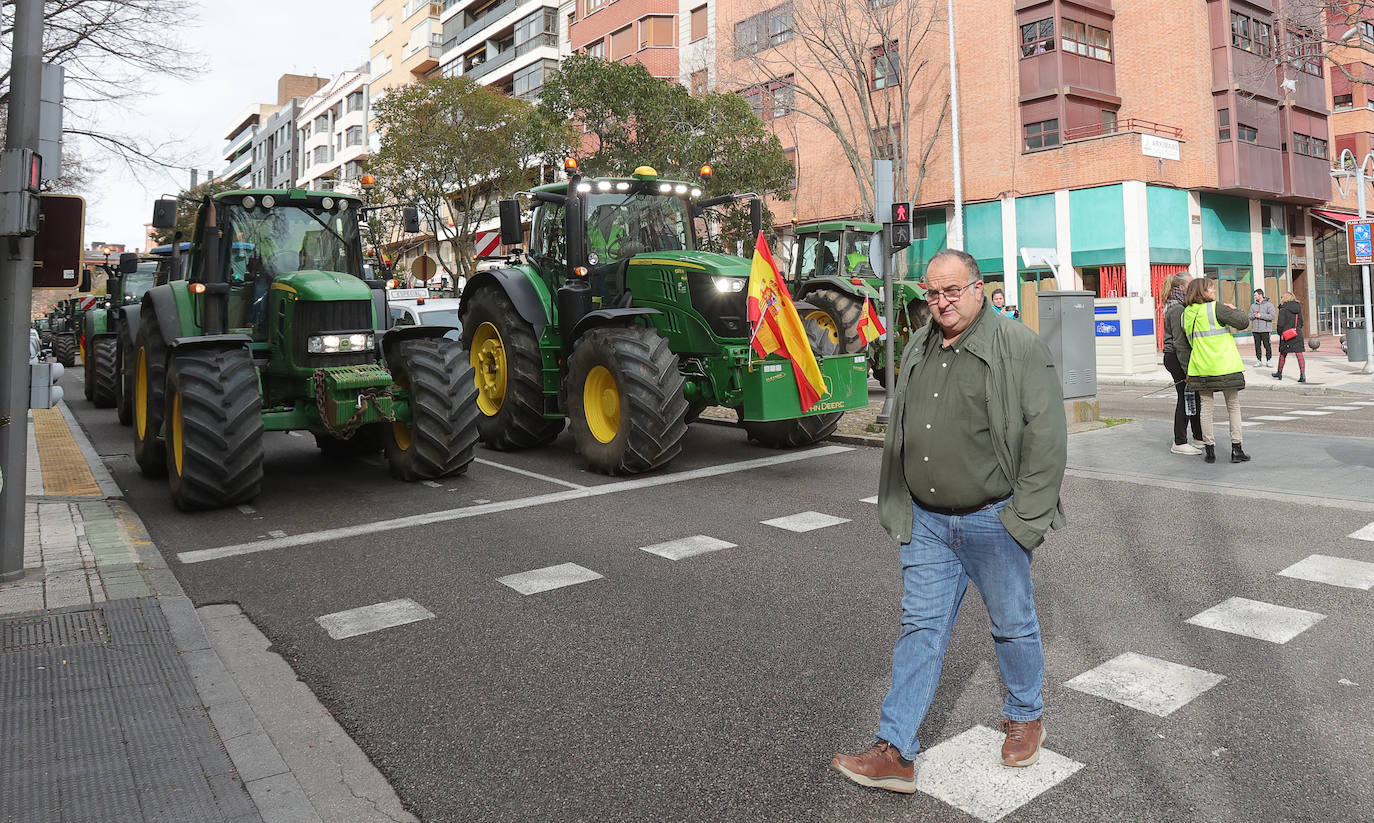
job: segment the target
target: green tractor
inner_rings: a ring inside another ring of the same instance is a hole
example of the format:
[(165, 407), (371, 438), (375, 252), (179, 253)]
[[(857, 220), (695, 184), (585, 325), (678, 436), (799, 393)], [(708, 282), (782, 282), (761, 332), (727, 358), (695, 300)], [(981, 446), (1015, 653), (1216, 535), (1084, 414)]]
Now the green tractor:
[(82, 325), (86, 310), (95, 304), (96, 298), (92, 296), (79, 295), (62, 300), (56, 304), (51, 315), (52, 347), (55, 358), (65, 367), (72, 367), (83, 350)]
[[(635, 474), (663, 467), (679, 454), (689, 424), (710, 404), (734, 408), (750, 439), (767, 446), (787, 449), (816, 442), (833, 431), (844, 411), (867, 405), (867, 369), (862, 357), (835, 357), (822, 329), (813, 323), (808, 332), (826, 384), (827, 394), (803, 415), (790, 361), (773, 355), (764, 360), (752, 354), (747, 307), (749, 260), (698, 250), (695, 222), (708, 208), (738, 199), (735, 195), (699, 200), (700, 190), (681, 182), (660, 180), (652, 168), (640, 167), (628, 178), (581, 179), (574, 170), (569, 180), (525, 192), (534, 202), (529, 251), (502, 267), (476, 272), (464, 287), (460, 312), (463, 343), (475, 372), (481, 439), (491, 447), (504, 450), (524, 449), (552, 443), (569, 420), (577, 449), (593, 471), (612, 475)], [(507, 200), (500, 203), (502, 242), (510, 246), (524, 242), (519, 201)], [(760, 222), (761, 202), (750, 202), (756, 228)]]
[[(869, 250), (874, 237), (883, 227), (877, 224), (848, 221), (834, 221), (797, 226), (790, 279), (795, 297), (806, 301), (816, 307), (807, 318), (823, 326), (840, 352), (856, 352), (861, 349), (858, 326), (864, 300), (869, 298), (880, 317), (884, 311), (883, 278), (876, 275), (869, 260)], [(894, 356), (898, 364), (907, 339), (913, 331), (929, 322), (930, 313), (924, 288), (916, 280), (894, 279)], [(881, 383), (885, 376), (885, 347), (880, 341), (871, 341), (867, 348), (868, 360), (874, 377)]]
[(158, 259), (131, 253), (121, 253), (117, 267), (103, 267), (107, 275), (105, 297), (97, 302), (83, 317), (83, 334), (88, 355), (83, 361), (87, 394), (97, 408), (117, 407), (120, 422), (128, 425), (131, 421), (131, 404), (125, 394), (126, 381), (122, 366), (122, 352), (132, 347), (130, 315), (136, 320), (138, 307), (144, 294), (154, 285), (160, 263)]
[[(361, 202), (352, 195), (294, 189), (232, 191), (205, 198), (198, 208), (194, 232), (183, 266), (178, 243), (172, 246), (173, 269), (187, 275), (153, 287), (143, 296), (133, 358), (134, 457), (145, 476), (167, 475), (172, 498), (180, 509), (195, 510), (243, 503), (258, 495), (263, 475), (264, 431), (310, 431), (326, 458), (385, 453), (391, 474), (408, 482), (462, 474), (473, 460), (477, 431), (474, 378), (457, 343), (442, 336), (451, 329), (440, 326), (388, 327), (385, 282), (364, 279), (359, 230)], [(161, 200), (155, 208), (153, 226), (171, 227), (177, 201)], [(407, 230), (419, 229), (413, 209), (407, 209)]]

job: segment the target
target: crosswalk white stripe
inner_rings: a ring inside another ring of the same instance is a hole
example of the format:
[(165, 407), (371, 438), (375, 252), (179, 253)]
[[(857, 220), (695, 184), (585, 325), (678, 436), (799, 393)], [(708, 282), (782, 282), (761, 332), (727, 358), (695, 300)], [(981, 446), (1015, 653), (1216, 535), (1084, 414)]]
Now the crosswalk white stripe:
[(762, 524), (799, 533), (811, 531), (851, 521), (847, 519), (812, 511), (808, 511), (793, 515), (761, 521)]
[(372, 605), (360, 607), (317, 617), (316, 622), (336, 641), (372, 632), (433, 618), (434, 614), (408, 597)]
[(702, 554), (728, 548), (735, 548), (735, 544), (704, 535), (693, 536), (642, 547), (642, 551), (675, 561)]
[(1330, 406), (1320, 406), (1318, 409), (1330, 411), (1351, 411), (1358, 410), (1358, 407), (1345, 405), (1334, 405)]
[(1292, 421), (1298, 419), (1296, 417), (1280, 415), (1264, 415), (1260, 416), (1256, 416), (1251, 419), (1255, 420), (1270, 421), (1275, 422)]
[(1161, 717), (1168, 716), (1224, 679), (1223, 675), (1128, 651), (1064, 683), (1069, 688), (1119, 703)]
[(1325, 416), (1331, 414), (1331, 412), (1326, 411), (1299, 409), (1293, 409), (1288, 412), (1289, 414), (1307, 416)]
[(1374, 587), (1374, 563), (1325, 555), (1313, 554), (1277, 573), (1282, 576), (1343, 587), (1369, 590)]
[(1267, 641), (1283, 645), (1325, 618), (1323, 614), (1237, 597), (1233, 597), (1190, 618), (1186, 622), (1190, 624)]
[(1366, 541), (1374, 541), (1374, 523), (1371, 523), (1348, 535), (1351, 538)]
[(1085, 765), (1043, 747), (1039, 760), (1034, 766), (1022, 769), (1010, 769), (1002, 765), (997, 755), (1004, 736), (980, 724), (917, 755), (915, 767), (917, 789), (988, 823), (999, 820), (1070, 777)]
[(524, 595), (529, 595), (603, 578), (603, 575), (574, 563), (565, 563), (557, 565), (501, 577), (496, 580)]

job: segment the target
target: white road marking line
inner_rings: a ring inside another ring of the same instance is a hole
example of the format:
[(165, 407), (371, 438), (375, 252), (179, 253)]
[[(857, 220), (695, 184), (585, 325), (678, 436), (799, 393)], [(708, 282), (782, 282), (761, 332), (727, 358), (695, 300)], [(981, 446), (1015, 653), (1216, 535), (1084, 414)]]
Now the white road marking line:
[(860, 500), (860, 502), (872, 504), (878, 504), (878, 496), (874, 495), (876, 496), (865, 498)]
[(237, 505), (237, 508), (242, 514), (247, 515), (252, 515), (256, 513), (256, 509), (248, 504)]
[(584, 489), (589, 487), (527, 470), (505, 465), (481, 458), (475, 458), (474, 462), (551, 483), (574, 489)]
[(1303, 409), (1293, 409), (1288, 412), (1289, 414), (1305, 416), (1325, 416), (1330, 414), (1332, 412)]
[(287, 432), (289, 436), (298, 437), (304, 437), (301, 433), (297, 431), (292, 430)]
[(1262, 416), (1256, 416), (1252, 419), (1256, 420), (1271, 421), (1275, 422), (1292, 421), (1298, 419), (1296, 417), (1280, 415), (1266, 415)]
[(487, 504), (491, 502), (490, 500), (486, 499), (473, 499), (472, 503), (479, 505)]
[(565, 563), (540, 569), (504, 576), (496, 580), (524, 595), (529, 595), (603, 578), (603, 575), (573, 563)]
[(339, 640), (423, 620), (436, 618), (434, 614), (409, 598), (404, 598), (324, 615), (316, 618), (316, 622), (327, 632), (332, 639)]
[(444, 488), (442, 484), (435, 481), (429, 480), (420, 481), (422, 485), (432, 488)]
[(287, 534), (285, 531), (277, 529), (278, 530), (270, 530), (268, 533), (269, 536), (273, 538), (283, 538), (287, 536)]
[(1374, 541), (1374, 523), (1372, 523), (1348, 535), (1348, 537), (1360, 540), (1369, 541)]
[(643, 547), (640, 550), (674, 561), (727, 548), (734, 548), (735, 544), (704, 535), (694, 536)]
[(1360, 406), (1374, 406), (1374, 401), (1349, 401), (1351, 405)]
[(1369, 590), (1374, 587), (1374, 563), (1317, 554), (1314, 554), (1277, 573), (1282, 576), (1350, 588)]
[(847, 519), (812, 511), (807, 511), (793, 515), (761, 521), (762, 525), (768, 525), (794, 532), (802, 533), (851, 521)]
[(1283, 645), (1325, 618), (1323, 614), (1237, 597), (1232, 597), (1220, 604), (1204, 611), (1185, 621), (1190, 624), (1236, 634)]
[(1009, 768), (1002, 765), (998, 754), (1004, 735), (983, 726), (975, 727), (918, 755), (915, 766), (917, 789), (988, 823), (999, 820), (1070, 777), (1085, 765), (1042, 747), (1040, 760), (1033, 766), (1022, 768)]
[(1063, 685), (1081, 692), (1110, 700), (1161, 717), (1169, 715), (1223, 680), (1223, 675), (1128, 651), (1070, 680)]
[(277, 539), (257, 541), (178, 553), (178, 561), (185, 563), (201, 562), (232, 556), (331, 541), (392, 530), (430, 525), (489, 514), (667, 485), (735, 473), (751, 471), (814, 458), (830, 456), (852, 451), (854, 447), (842, 446), (825, 446), (812, 449), (679, 472), (653, 475), (617, 482), (492, 503), (488, 503), (294, 535)]
[(1355, 406), (1331, 405), (1333, 406), (1320, 406), (1318, 409), (1330, 411), (1349, 411), (1360, 410)]

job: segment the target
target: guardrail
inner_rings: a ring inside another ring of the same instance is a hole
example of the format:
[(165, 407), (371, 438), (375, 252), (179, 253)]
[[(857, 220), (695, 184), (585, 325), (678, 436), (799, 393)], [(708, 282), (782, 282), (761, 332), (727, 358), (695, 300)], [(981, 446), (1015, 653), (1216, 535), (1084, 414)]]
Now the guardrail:
[(1064, 129), (1061, 137), (1064, 141), (1123, 133), (1132, 133), (1151, 134), (1174, 139), (1183, 139), (1183, 130), (1178, 127), (1136, 118), (1130, 118), (1107, 123), (1095, 123)]

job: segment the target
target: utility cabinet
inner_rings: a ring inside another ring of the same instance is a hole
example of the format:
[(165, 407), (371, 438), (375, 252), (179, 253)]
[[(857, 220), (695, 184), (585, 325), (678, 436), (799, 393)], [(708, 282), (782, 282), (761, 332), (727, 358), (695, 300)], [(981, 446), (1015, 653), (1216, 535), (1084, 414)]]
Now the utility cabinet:
[(1084, 290), (1041, 291), (1038, 295), (1039, 333), (1049, 348), (1060, 378), (1064, 400), (1096, 396), (1097, 391), (1097, 360), (1094, 321), (1095, 293)]

